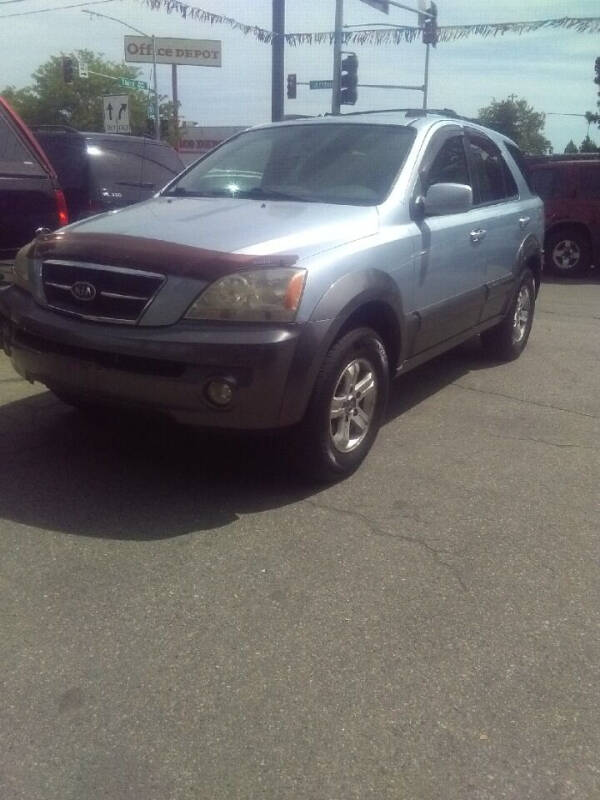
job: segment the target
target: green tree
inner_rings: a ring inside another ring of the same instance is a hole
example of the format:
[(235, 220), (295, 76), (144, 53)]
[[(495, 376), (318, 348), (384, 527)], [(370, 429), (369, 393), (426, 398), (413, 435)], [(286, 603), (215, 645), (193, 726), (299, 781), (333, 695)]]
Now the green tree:
[(479, 110), (478, 120), (483, 124), (507, 136), (515, 141), (523, 151), (532, 154), (545, 154), (553, 151), (550, 141), (543, 136), (545, 121), (545, 115), (541, 112), (537, 112), (523, 98), (519, 98), (514, 94), (503, 100), (497, 101), (493, 99), (490, 105)]
[(594, 153), (599, 151), (599, 149), (595, 142), (591, 139), (589, 135), (587, 135), (580, 145), (579, 151), (582, 153)]
[[(597, 94), (598, 94), (597, 107), (600, 107), (600, 57), (597, 57), (595, 61), (595, 73), (594, 82), (599, 88)], [(600, 127), (600, 114), (587, 111), (585, 115), (588, 123), (597, 123)]]
[(576, 144), (574, 143), (572, 139), (571, 139), (566, 146), (564, 150), (565, 155), (566, 154), (574, 154), (579, 152), (579, 150)]
[[(53, 56), (40, 66), (32, 75), (32, 84), (21, 89), (10, 86), (0, 92), (18, 112), (28, 124), (67, 124), (79, 130), (103, 131), (103, 115), (102, 96), (108, 94), (128, 94), (130, 101), (130, 121), (132, 134), (142, 135), (148, 131), (147, 119), (154, 117), (152, 92), (120, 87), (117, 81), (119, 77), (137, 79), (140, 72), (138, 68), (104, 59), (102, 54), (81, 49), (72, 55), (88, 65), (89, 78), (79, 78), (76, 69), (74, 82), (66, 84), (63, 79), (62, 64), (63, 54)], [(173, 104), (161, 95), (159, 115), (170, 122), (168, 139), (174, 143), (178, 139), (172, 123)]]

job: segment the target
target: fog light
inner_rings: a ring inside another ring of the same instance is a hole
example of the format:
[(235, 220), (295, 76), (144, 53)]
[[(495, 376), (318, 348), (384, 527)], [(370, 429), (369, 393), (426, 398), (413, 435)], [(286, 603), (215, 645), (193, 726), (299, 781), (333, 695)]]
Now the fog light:
[(228, 405), (231, 401), (233, 396), (233, 390), (231, 384), (225, 380), (217, 379), (209, 382), (206, 388), (206, 394), (210, 402), (217, 406), (224, 407)]

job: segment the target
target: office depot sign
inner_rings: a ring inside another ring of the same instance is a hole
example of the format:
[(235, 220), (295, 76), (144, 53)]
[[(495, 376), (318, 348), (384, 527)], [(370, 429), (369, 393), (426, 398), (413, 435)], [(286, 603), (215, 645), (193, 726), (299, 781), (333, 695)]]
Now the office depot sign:
[[(202, 40), (158, 37), (155, 39), (156, 45), (156, 63), (200, 66), (221, 67), (221, 40)], [(124, 36), (125, 62), (134, 62), (153, 63), (152, 38), (139, 36)]]

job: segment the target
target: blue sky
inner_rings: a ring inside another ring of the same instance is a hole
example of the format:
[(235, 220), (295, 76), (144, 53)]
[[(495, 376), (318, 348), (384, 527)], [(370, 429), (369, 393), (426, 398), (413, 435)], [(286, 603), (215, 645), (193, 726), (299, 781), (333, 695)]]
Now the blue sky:
[[(594, 60), (600, 53), (599, 35), (558, 30), (521, 35), (508, 35), (491, 39), (474, 38), (439, 45), (431, 57), (430, 107), (449, 107), (467, 115), (475, 115), (480, 107), (512, 93), (525, 98), (539, 111), (583, 113), (596, 107), (596, 87), (593, 81)], [(211, 26), (149, 9), (136, 0), (116, 0), (105, 5), (89, 7), (120, 18), (152, 35), (221, 39), (223, 43), (223, 68), (179, 67), (179, 90), (183, 117), (203, 125), (251, 125), (270, 119), (270, 47), (223, 25)], [(1, 84), (26, 85), (33, 70), (52, 54), (86, 48), (101, 52), (114, 61), (122, 59), (124, 27), (108, 20), (90, 19), (78, 9), (68, 9), (6, 19), (0, 24)], [(502, 0), (474, 3), (469, 0), (438, 0), (440, 25), (531, 20), (565, 16), (600, 16), (599, 0)], [(395, 45), (353, 47), (359, 58), (359, 78), (362, 83), (421, 83), (425, 48), (421, 43)], [(335, 0), (287, 0), (287, 31), (319, 31), (333, 28)], [(286, 48), (286, 72), (295, 72), (300, 80), (331, 78), (332, 53), (329, 45)], [(271, 28), (271, 0), (189, 0), (190, 4), (267, 28)], [(545, 133), (559, 152), (571, 137), (579, 144), (588, 130), (584, 119), (548, 115)], [(420, 105), (421, 95), (414, 92), (360, 89), (357, 109)], [(345, 0), (345, 23), (389, 22), (414, 25), (414, 16), (396, 8), (386, 17), (357, 0)], [(313, 114), (330, 110), (330, 93), (298, 87), (298, 100), (286, 102), (286, 113)], [(0, 0), (0, 16), (73, 3), (79, 0)], [(170, 66), (158, 66), (159, 91), (170, 94)], [(600, 142), (600, 131), (592, 129), (592, 137)], [(149, 78), (149, 66), (141, 69)]]

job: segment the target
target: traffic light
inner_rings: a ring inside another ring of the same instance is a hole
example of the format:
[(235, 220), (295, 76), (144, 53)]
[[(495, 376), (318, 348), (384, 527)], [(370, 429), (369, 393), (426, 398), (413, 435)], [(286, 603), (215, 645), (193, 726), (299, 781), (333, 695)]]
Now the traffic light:
[(424, 17), (423, 24), (423, 43), (428, 45), (430, 44), (435, 47), (438, 39), (437, 16), (437, 7), (435, 2), (431, 2), (427, 11), (430, 16)]
[(287, 99), (296, 99), (297, 95), (297, 78), (296, 74), (287, 74)]
[(358, 58), (353, 52), (342, 59), (341, 65), (340, 86), (340, 104), (353, 105), (357, 102), (358, 70)]
[(74, 59), (70, 57), (63, 56), (62, 61), (62, 71), (64, 83), (72, 83), (74, 79), (75, 69)]

